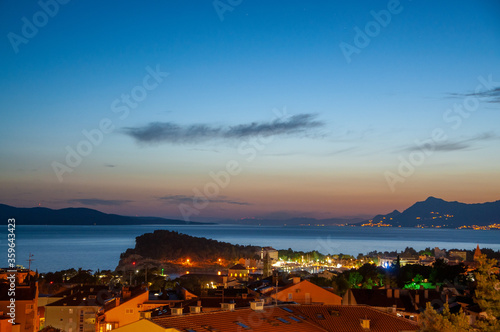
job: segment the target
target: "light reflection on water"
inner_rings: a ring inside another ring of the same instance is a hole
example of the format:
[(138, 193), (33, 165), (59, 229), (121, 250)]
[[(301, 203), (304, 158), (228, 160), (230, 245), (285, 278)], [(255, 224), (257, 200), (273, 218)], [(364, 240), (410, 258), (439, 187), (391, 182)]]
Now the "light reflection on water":
[[(195, 236), (205, 237), (241, 245), (273, 246), (277, 249), (291, 249), (304, 251), (317, 250), (326, 254), (341, 253), (355, 255), (375, 250), (380, 251), (402, 250), (408, 246), (419, 250), (429, 247), (472, 249), (478, 244), (482, 247), (500, 250), (500, 231), (453, 230), (439, 229), (334, 227), (279, 227), (216, 225), (199, 226), (193, 225), (160, 226), (156, 225), (138, 226), (24, 226), (18, 224), (16, 230), (16, 250), (17, 264), (27, 265), (28, 254), (32, 252), (35, 256), (32, 266), (42, 272), (81, 267), (85, 269), (114, 269), (118, 263), (120, 254), (128, 248), (134, 247), (136, 236), (159, 229), (168, 229)], [(3, 227), (0, 231), (0, 247), (3, 252), (7, 252), (7, 228)], [(6, 265), (6, 260), (0, 266)]]

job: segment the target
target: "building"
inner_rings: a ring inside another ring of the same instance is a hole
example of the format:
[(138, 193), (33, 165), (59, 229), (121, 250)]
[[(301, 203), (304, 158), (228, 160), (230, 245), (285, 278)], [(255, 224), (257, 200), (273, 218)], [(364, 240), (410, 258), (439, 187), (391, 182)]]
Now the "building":
[(61, 299), (45, 306), (45, 326), (51, 326), (69, 332), (95, 332), (98, 328), (98, 317), (104, 313), (104, 306), (105, 302), (113, 298), (114, 294), (109, 291), (107, 286), (98, 286), (80, 285), (72, 288), (63, 292), (64, 297)]
[(260, 254), (261, 260), (265, 260), (264, 259), (266, 255), (267, 254), (272, 264), (276, 263), (279, 259), (278, 252), (279, 251), (271, 247), (263, 247)]
[[(34, 281), (27, 284), (17, 284), (15, 290), (15, 321), (19, 326), (12, 326), (12, 331), (26, 332), (39, 331), (38, 302), (38, 283)], [(9, 284), (3, 283), (0, 286), (0, 312), (6, 314), (10, 312), (9, 306), (11, 302), (11, 298), (8, 293), (9, 288)]]
[[(385, 268), (392, 266), (392, 264), (396, 264), (398, 257), (379, 257), (378, 260), (378, 266), (381, 266)], [(400, 266), (402, 266), (414, 264), (418, 264), (419, 262), (419, 258), (407, 257), (400, 257), (399, 262)]]
[(28, 275), (32, 277), (36, 276), (36, 272), (31, 270), (22, 268), (17, 268), (15, 271), (17, 272), (7, 272), (12, 270), (4, 268), (3, 268), (1, 269), (0, 270), (0, 280), (7, 280), (7, 277), (13, 274), (15, 275), (17, 284), (22, 284), (28, 282), (28, 278), (27, 280)]
[(446, 249), (444, 249), (442, 250), (437, 247), (435, 247), (434, 251), (434, 255), (436, 259), (446, 258)]
[(236, 264), (228, 269), (228, 274), (229, 280), (232, 279), (236, 279), (242, 281), (248, 281), (249, 271), (248, 269), (240, 264)]
[(450, 250), (448, 253), (449, 255), (449, 259), (451, 260), (455, 260), (461, 262), (465, 262), (467, 259), (467, 252), (465, 251), (454, 250)]
[[(13, 326), (9, 320), (10, 320), (10, 317), (2, 314), (0, 312), (0, 331), (5, 332), (12, 332), (13, 330)], [(14, 328), (18, 328), (16, 327), (14, 326)]]
[(106, 302), (104, 306), (104, 314), (99, 317), (98, 328), (98, 332), (106, 332), (131, 323), (137, 321), (142, 317), (140, 312), (144, 303), (148, 301), (149, 297), (149, 291), (144, 288), (140, 288), (131, 289), (125, 286), (122, 290), (121, 296), (118, 296), (111, 300)]
[(300, 281), (300, 277), (294, 277), (292, 283), (270, 294), (271, 298), (284, 302), (294, 302), (302, 304), (315, 304), (336, 305), (340, 305), (342, 301), (341, 297), (326, 289), (316, 285), (306, 280)]
[(419, 318), (419, 313), (425, 309), (427, 302), (443, 304), (446, 299), (440, 292), (434, 289), (424, 290), (394, 289), (389, 288), (387, 289), (349, 289), (344, 295), (342, 299), (342, 305), (367, 305), (374, 309), (385, 312), (397, 315), (417, 322)]
[(478, 244), (475, 250), (473, 259), (474, 261), (478, 261), (478, 259), (479, 259), (481, 255), (481, 252)]
[(319, 273), (318, 272), (318, 277), (320, 277), (331, 280), (332, 278), (337, 276), (339, 274), (333, 271), (327, 270), (325, 270)]

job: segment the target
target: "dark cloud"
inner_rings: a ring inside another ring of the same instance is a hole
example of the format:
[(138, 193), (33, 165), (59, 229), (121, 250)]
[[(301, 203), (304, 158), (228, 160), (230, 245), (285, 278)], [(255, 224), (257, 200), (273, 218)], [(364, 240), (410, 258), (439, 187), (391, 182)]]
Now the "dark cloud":
[(122, 129), (122, 132), (139, 142), (152, 144), (157, 143), (184, 144), (195, 143), (218, 139), (241, 139), (259, 136), (279, 136), (301, 134), (308, 134), (310, 130), (324, 126), (324, 123), (315, 119), (317, 115), (309, 114), (298, 114), (283, 119), (279, 119), (269, 122), (255, 122), (227, 127), (204, 124), (198, 124), (182, 126), (171, 122), (156, 122), (140, 127), (130, 127)]
[[(192, 204), (194, 199), (195, 199), (195, 196), (177, 195), (166, 195), (168, 196), (159, 197), (160, 200), (162, 200), (177, 204), (182, 204), (180, 203), (188, 204)], [(225, 196), (219, 196), (217, 197), (209, 200), (210, 203), (221, 203), (237, 205), (251, 205), (250, 203), (231, 200), (227, 199), (227, 197)]]
[(89, 206), (96, 206), (100, 205), (105, 206), (116, 206), (126, 204), (133, 201), (127, 200), (112, 200), (100, 199), (92, 198), (88, 198), (86, 199), (74, 199), (68, 200), (66, 201), (70, 204), (74, 204), (75, 203), (84, 205)]
[[(474, 148), (477, 142), (499, 139), (500, 137), (490, 132), (486, 132), (467, 139), (451, 141), (450, 140), (443, 142), (435, 142), (432, 146), (434, 151), (439, 151), (444, 152), (464, 150), (469, 150)], [(423, 148), (415, 144), (398, 150), (398, 152), (408, 152), (419, 151)]]
[(500, 103), (500, 87), (495, 87), (495, 88), (488, 90), (475, 93), (451, 93), (450, 96), (453, 97), (462, 97), (460, 98), (472, 96), (483, 99), (485, 101), (489, 103)]

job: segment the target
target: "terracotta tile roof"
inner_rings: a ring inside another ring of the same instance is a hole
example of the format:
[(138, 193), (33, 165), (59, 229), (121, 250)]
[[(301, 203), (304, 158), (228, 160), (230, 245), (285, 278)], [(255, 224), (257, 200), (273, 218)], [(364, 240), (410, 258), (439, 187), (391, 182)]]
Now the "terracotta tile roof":
[(175, 328), (181, 331), (193, 331), (197, 332), (208, 331), (216, 332), (257, 331), (265, 332), (270, 331), (302, 332), (315, 331), (346, 332), (366, 332), (361, 325), (361, 319), (366, 319), (370, 321), (370, 332), (389, 332), (412, 331), (418, 330), (419, 325), (415, 322), (376, 310), (367, 306), (296, 305), (276, 307), (267, 307), (262, 311), (255, 311), (251, 309), (241, 309), (233, 311), (219, 311), (207, 313), (152, 318), (153, 322), (165, 328)]
[[(183, 308), (183, 313), (190, 313), (190, 306), (197, 306), (200, 301), (202, 312), (216, 311), (220, 311), (222, 302), (221, 297), (201, 297), (199, 298), (194, 298), (190, 300), (180, 301), (173, 303), (169, 305), (162, 306), (151, 310), (153, 316), (166, 316), (171, 315), (169, 308), (174, 307), (178, 308), (181, 307)], [(247, 308), (250, 306), (250, 302), (256, 299), (253, 297), (248, 297), (247, 299), (243, 299), (240, 297), (225, 297), (224, 300), (225, 303), (235, 303), (235, 308)]]
[(310, 305), (304, 305), (300, 306), (286, 306), (287, 310), (291, 311), (294, 316), (306, 318), (310, 322), (318, 325), (328, 331), (335, 332), (364, 332), (368, 330), (362, 329), (360, 319), (366, 319), (370, 320), (370, 332), (388, 332), (411, 331), (418, 330), (419, 327), (417, 323), (409, 320), (385, 313), (367, 306), (354, 306)]
[(279, 307), (268, 307), (261, 311), (255, 311), (251, 309), (241, 309), (233, 311), (221, 311), (206, 313), (176, 316), (151, 318), (153, 322), (165, 328), (175, 328), (181, 331), (188, 331), (205, 332), (209, 331), (216, 332), (237, 332), (248, 331), (271, 332), (277, 331), (290, 332), (305, 332), (326, 331), (319, 326), (300, 318), (285, 310)]
[(84, 286), (82, 287), (78, 286), (60, 293), (56, 295), (58, 297), (62, 295), (65, 297), (55, 302), (45, 305), (51, 307), (60, 306), (95, 306), (99, 307), (104, 305), (105, 301), (115, 296), (109, 291), (107, 286)]

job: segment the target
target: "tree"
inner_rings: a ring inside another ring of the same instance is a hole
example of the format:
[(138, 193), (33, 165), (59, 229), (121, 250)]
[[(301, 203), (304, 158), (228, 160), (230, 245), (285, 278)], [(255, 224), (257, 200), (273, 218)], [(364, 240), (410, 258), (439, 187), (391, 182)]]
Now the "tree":
[(350, 287), (349, 283), (343, 275), (333, 277), (332, 281), (332, 285), (334, 292), (335, 293), (340, 296), (343, 296), (344, 294)]
[(495, 266), (497, 262), (495, 259), (488, 259), (484, 254), (479, 257), (478, 261), (479, 265), (475, 273), (475, 278), (477, 282), (477, 286), (475, 292), (475, 300), (483, 311), (486, 313), (486, 317), (483, 321), (478, 321), (477, 324), (483, 331), (500, 331), (500, 282), (498, 279), (498, 270)]
[(443, 312), (440, 315), (433, 307), (429, 301), (426, 306), (426, 310), (421, 314), (420, 318), (420, 322), (421, 326), (418, 332), (462, 332), (475, 331), (469, 324), (469, 318), (464, 314), (462, 310), (457, 314), (450, 314), (448, 303), (444, 304)]
[(363, 277), (359, 272), (355, 271), (354, 272), (350, 272), (348, 276), (348, 281), (350, 285), (351, 288), (360, 288), (360, 284), (362, 283)]

